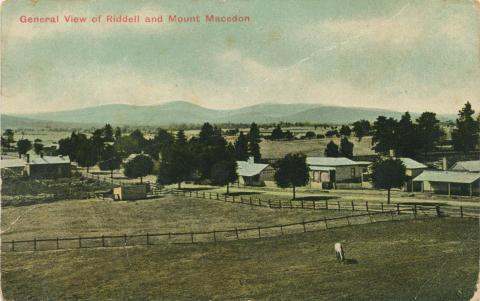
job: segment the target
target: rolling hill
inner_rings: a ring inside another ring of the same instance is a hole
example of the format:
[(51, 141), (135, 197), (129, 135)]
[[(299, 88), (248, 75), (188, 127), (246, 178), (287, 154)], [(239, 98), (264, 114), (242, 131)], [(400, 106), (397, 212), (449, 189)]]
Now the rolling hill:
[[(177, 101), (158, 105), (144, 106), (117, 104), (99, 106), (65, 111), (16, 115), (3, 115), (2, 126), (10, 126), (7, 124), (15, 120), (15, 123), (27, 123), (45, 121), (63, 124), (77, 123), (82, 124), (100, 124), (109, 123), (117, 125), (162, 126), (174, 124), (197, 124), (205, 122), (220, 123), (249, 123), (253, 122), (262, 123), (278, 122), (282, 121), (289, 122), (303, 122), (341, 124), (353, 122), (360, 119), (374, 120), (377, 116), (382, 115), (389, 117), (399, 118), (402, 113), (388, 110), (320, 105), (300, 103), (296, 104), (284, 104), (264, 103), (237, 109), (223, 110), (210, 109), (184, 101)], [(454, 116), (438, 116), (442, 119), (450, 119)], [(412, 113), (413, 118), (419, 114)]]

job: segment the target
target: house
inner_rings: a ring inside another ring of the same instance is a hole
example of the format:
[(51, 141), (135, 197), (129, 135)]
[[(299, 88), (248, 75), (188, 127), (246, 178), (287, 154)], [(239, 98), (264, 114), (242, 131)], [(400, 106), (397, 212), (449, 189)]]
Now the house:
[(480, 173), (474, 173), (458, 171), (423, 171), (420, 175), (413, 179), (413, 182), (421, 182), (421, 192), (429, 192), (437, 194), (455, 195), (478, 196), (480, 195)]
[(116, 200), (132, 200), (145, 199), (147, 194), (147, 184), (131, 184), (127, 185), (122, 185), (113, 189), (113, 193), (115, 201)]
[(406, 168), (406, 175), (408, 178), (407, 182), (405, 183), (404, 190), (407, 191), (411, 191), (413, 192), (414, 190), (418, 191), (421, 189), (420, 184), (419, 182), (415, 183), (411, 180), (419, 175), (428, 168), (427, 166), (410, 158), (397, 158), (402, 161), (402, 162)]
[(372, 163), (368, 162), (356, 162), (344, 157), (307, 157), (306, 161), (310, 171), (310, 187), (327, 189), (332, 188), (337, 188), (338, 184), (347, 183), (354, 183), (358, 184), (357, 186), (361, 187), (363, 173), (367, 171), (367, 167)]
[(11, 175), (23, 175), (26, 165), (27, 164), (25, 160), (20, 158), (5, 159), (1, 158), (3, 159), (0, 162), (1, 167), (2, 175), (6, 174)]
[(471, 161), (459, 161), (453, 165), (450, 169), (450, 170), (455, 171), (461, 171), (479, 173), (480, 171), (480, 160), (475, 160)]
[(274, 169), (268, 164), (255, 163), (253, 157), (251, 157), (246, 161), (237, 161), (237, 173), (239, 177), (239, 184), (254, 186), (264, 186), (266, 181), (274, 181)]
[(29, 155), (27, 155), (27, 161), (25, 169), (25, 175), (31, 178), (56, 178), (69, 177), (71, 173), (71, 164), (69, 156), (47, 156), (41, 155), (31, 160)]

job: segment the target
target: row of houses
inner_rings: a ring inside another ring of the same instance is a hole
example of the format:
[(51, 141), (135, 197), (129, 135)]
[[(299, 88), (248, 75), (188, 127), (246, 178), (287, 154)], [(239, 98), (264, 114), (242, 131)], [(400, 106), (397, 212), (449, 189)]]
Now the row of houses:
[[(406, 168), (407, 182), (406, 180), (403, 190), (413, 192), (427, 192), (439, 194), (454, 195), (479, 196), (480, 192), (480, 160), (470, 161), (461, 161), (456, 163), (448, 170), (429, 170), (428, 166), (409, 158), (397, 158), (402, 161)], [(371, 187), (370, 178), (370, 172), (369, 168), (372, 163), (367, 161), (354, 161), (348, 158), (314, 157), (307, 157), (307, 164), (309, 168), (310, 178), (309, 188), (315, 188), (326, 189)], [(275, 169), (268, 164), (254, 162), (253, 157), (246, 161), (237, 161), (237, 172), (239, 176), (239, 184), (259, 186), (267, 185), (273, 185)]]

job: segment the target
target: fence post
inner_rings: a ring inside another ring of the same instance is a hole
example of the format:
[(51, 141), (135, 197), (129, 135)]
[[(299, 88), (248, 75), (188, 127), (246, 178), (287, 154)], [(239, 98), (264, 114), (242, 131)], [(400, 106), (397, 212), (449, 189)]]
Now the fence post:
[(195, 191), (195, 196), (198, 197), (198, 191)]
[(328, 229), (328, 226), (327, 219), (328, 218), (324, 217), (325, 228)]
[(34, 237), (34, 251), (36, 251), (37, 247), (36, 237), (35, 239)]
[(416, 218), (417, 214), (417, 206), (418, 205), (414, 204), (413, 209), (414, 218)]
[(462, 219), (463, 217), (463, 208), (464, 207), (460, 206), (460, 215)]
[(235, 232), (237, 241), (239, 239), (239, 235), (237, 227), (235, 227)]
[(11, 251), (15, 251), (15, 242), (13, 239), (11, 242), (12, 247), (11, 245)]
[(271, 201), (269, 198), (268, 203), (268, 207), (271, 208)]
[(192, 197), (192, 191), (189, 191), (189, 197)]
[(381, 204), (381, 211), (384, 212), (384, 206), (382, 201)]
[(56, 248), (59, 249), (59, 239), (57, 236), (56, 241)]
[(367, 213), (369, 210), (368, 201), (365, 202), (366, 208)]
[(257, 227), (258, 229), (258, 233), (260, 239), (261, 237), (261, 231), (259, 226)]
[(440, 217), (441, 215), (440, 209), (439, 205), (436, 205), (436, 209), (437, 217)]
[(305, 233), (306, 231), (306, 227), (304, 219), (302, 222), (303, 230)]
[(214, 242), (216, 242), (216, 232), (217, 231), (213, 230), (213, 234)]
[(102, 235), (102, 247), (105, 247), (105, 242), (104, 235)]
[(195, 233), (191, 232), (191, 242), (194, 243), (194, 234)]
[(170, 241), (171, 239), (171, 232), (168, 232), (168, 237)]
[(294, 208), (293, 207), (292, 200), (290, 200), (290, 209)]
[(127, 243), (127, 236), (128, 235), (124, 234), (124, 245), (128, 244)]
[(205, 196), (205, 192), (202, 193), (202, 198), (206, 199), (204, 198), (207, 198)]
[(80, 235), (78, 241), (79, 239), (79, 248), (82, 248), (81, 238)]
[(340, 205), (340, 201), (337, 201), (338, 209), (339, 211), (341, 209)]
[(216, 199), (219, 200), (219, 195), (220, 194), (216, 193)]
[(304, 201), (302, 198), (301, 203), (301, 208), (304, 209)]
[(355, 211), (354, 203), (352, 200), (351, 203), (352, 211)]
[(284, 225), (280, 225), (281, 235), (284, 235), (283, 226)]
[(328, 208), (328, 200), (325, 200), (325, 207), (328, 211), (329, 206)]
[(346, 216), (347, 222), (350, 227), (351, 224), (350, 223), (349, 216)]
[(210, 191), (209, 194), (209, 199), (212, 199), (212, 196)]
[(316, 210), (316, 201), (313, 201), (313, 209)]
[(149, 233), (147, 231), (146, 235), (147, 245), (150, 245)]

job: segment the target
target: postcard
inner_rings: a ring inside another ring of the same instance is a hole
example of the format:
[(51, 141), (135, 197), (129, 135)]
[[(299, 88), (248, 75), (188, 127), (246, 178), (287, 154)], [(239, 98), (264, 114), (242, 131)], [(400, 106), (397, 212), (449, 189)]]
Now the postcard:
[(4, 0), (1, 9), (1, 300), (466, 300), (479, 300), (480, 200), (480, 2), (471, 0), (420, 1), (356, 0), (178, 0), (86, 0)]

